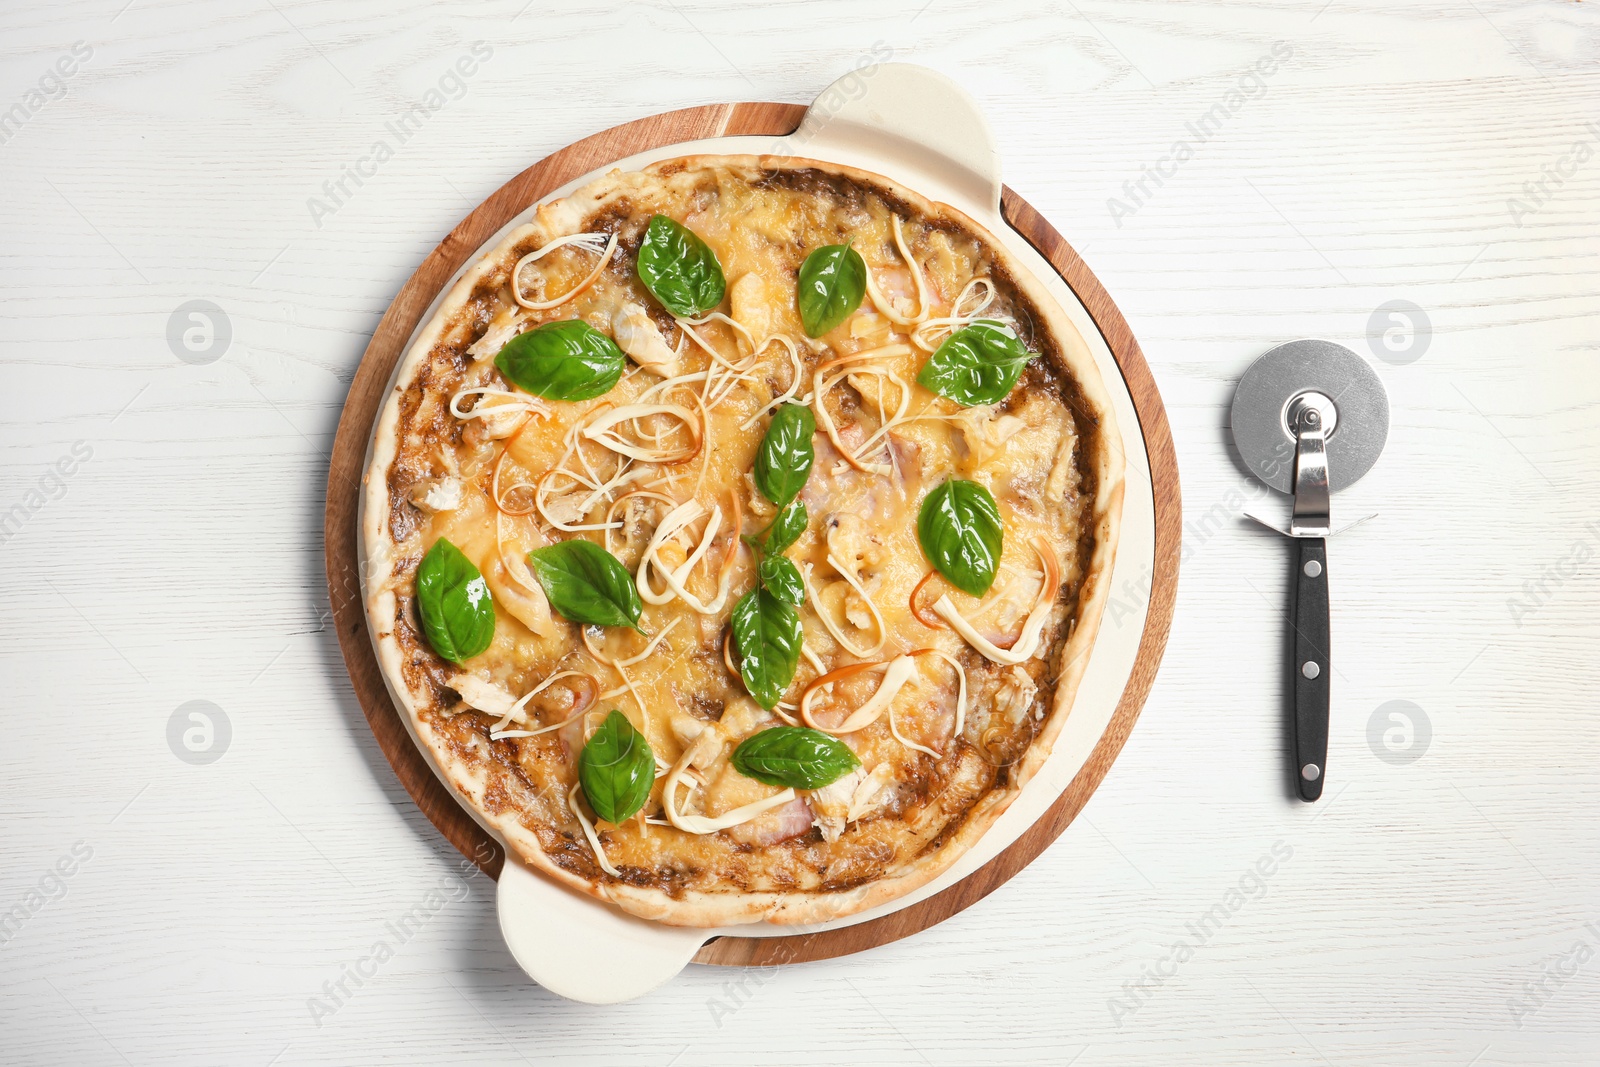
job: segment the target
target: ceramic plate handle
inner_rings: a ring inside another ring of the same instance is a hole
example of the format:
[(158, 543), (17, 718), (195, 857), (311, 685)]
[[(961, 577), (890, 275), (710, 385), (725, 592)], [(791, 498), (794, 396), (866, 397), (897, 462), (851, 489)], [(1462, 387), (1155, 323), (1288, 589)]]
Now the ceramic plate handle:
[(943, 184), (971, 202), (960, 206), (993, 217), (998, 216), (1001, 188), (999, 157), (992, 132), (976, 101), (954, 81), (933, 70), (912, 64), (882, 63), (865, 66), (833, 82), (812, 104), (799, 128), (789, 138), (788, 151), (804, 156), (807, 145), (825, 145), (897, 161), (908, 169), (936, 174)]
[(502, 933), (514, 958), (527, 974), (546, 989), (565, 998), (590, 1004), (610, 1004), (631, 1000), (654, 990), (681, 972), (709, 936), (709, 931), (660, 925), (625, 914), (616, 908), (597, 905), (592, 898), (562, 887), (532, 871), (508, 854), (497, 887), (497, 910)]

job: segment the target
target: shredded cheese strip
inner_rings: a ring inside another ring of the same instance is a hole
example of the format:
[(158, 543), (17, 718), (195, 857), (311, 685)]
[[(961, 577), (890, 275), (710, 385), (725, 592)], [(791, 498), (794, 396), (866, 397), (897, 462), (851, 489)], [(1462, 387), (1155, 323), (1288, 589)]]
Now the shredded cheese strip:
[[(537, 498), (534, 504), (526, 508), (518, 509), (508, 506), (505, 502), (505, 496), (499, 486), (503, 467), (512, 447), (532, 422), (525, 420), (523, 424), (501, 449), (494, 466), (491, 483), (491, 499), (499, 512), (513, 516), (527, 515), (537, 510)], [(507, 488), (505, 494), (521, 488), (535, 489), (534, 485), (524, 482), (520, 482)]]
[(576, 782), (568, 794), (568, 805), (580, 822), (584, 834), (602, 870), (614, 877), (621, 877), (620, 872), (609, 861), (601, 845), (594, 827), (585, 815), (577, 800), (580, 784)]
[[(597, 523), (566, 523), (550, 513), (550, 497), (553, 491), (547, 483), (554, 478), (563, 477), (569, 479), (572, 484), (592, 491), (591, 498), (595, 495), (603, 495), (608, 485), (616, 486), (625, 485), (631, 480), (619, 475), (613, 477), (610, 483), (600, 483), (561, 467), (553, 467), (542, 474), (534, 486), (535, 498), (533, 506), (518, 513), (504, 508), (508, 514), (526, 514), (537, 509), (541, 518), (554, 528), (566, 532), (576, 532), (594, 530), (621, 529), (621, 521)], [(588, 514), (589, 506), (587, 501), (579, 507), (578, 515)], [(570, 490), (560, 496), (574, 495), (575, 491)]]
[[(720, 746), (721, 742), (714, 730), (707, 730), (689, 746), (665, 777), (662, 795), (664, 813), (672, 826), (689, 833), (700, 835), (710, 834), (751, 820), (767, 811), (784, 805), (795, 799), (797, 794), (793, 788), (786, 788), (777, 794), (739, 807), (716, 817), (710, 817), (681, 813), (678, 808), (677, 792), (680, 785), (685, 785), (683, 779), (690, 774), (690, 764), (702, 755), (710, 755), (711, 745)], [(692, 796), (696, 786), (692, 779), (687, 785), (688, 793), (685, 799)]]
[(880, 611), (852, 568), (830, 553), (827, 558), (828, 563), (838, 571), (842, 578), (862, 600), (868, 608), (878, 635), (878, 641), (865, 653), (869, 656), (876, 655), (888, 639), (888, 628)]
[[(732, 565), (738, 550), (738, 502), (736, 493), (733, 500), (734, 514), (733, 534), (718, 575), (717, 595), (708, 604), (687, 590), (688, 576), (705, 556), (721, 526), (723, 515), (720, 505), (713, 507), (697, 546), (679, 567), (669, 568), (659, 559), (659, 550), (668, 540), (705, 514), (705, 508), (694, 500), (684, 502), (664, 516), (641, 557), (635, 584), (642, 599), (658, 607), (668, 603), (675, 597), (682, 600), (691, 610), (704, 615), (715, 615), (724, 606), (731, 585)], [(660, 576), (665, 586), (663, 591), (654, 590), (650, 577), (652, 568)]]
[[(585, 672), (574, 670), (567, 670), (553, 674), (516, 701), (491, 728), (491, 739), (498, 740), (503, 736), (528, 737), (552, 731), (566, 725), (586, 712), (598, 698), (598, 682), (590, 675)], [(588, 699), (580, 702), (575, 698), (575, 710), (568, 718), (557, 724), (530, 731), (505, 732), (511, 722), (526, 723), (526, 705), (530, 699), (557, 681), (570, 677), (583, 677), (589, 681)]]
[(671, 537), (705, 513), (704, 507), (696, 500), (688, 500), (676, 506), (662, 518), (642, 555), (636, 576), (636, 587), (642, 599), (647, 603), (658, 606), (668, 604), (676, 594), (669, 584), (659, 593), (653, 588), (649, 576), (652, 565), (664, 575), (666, 570), (658, 561), (657, 552)]
[(1043, 627), (1052, 609), (1059, 586), (1060, 572), (1053, 552), (1040, 538), (1034, 546), (1041, 559), (1045, 573), (1035, 605), (1025, 620), (1018, 638), (1009, 649), (1000, 648), (981, 635), (955, 608), (946, 593), (933, 605), (933, 611), (942, 618), (974, 648), (992, 662), (1004, 665), (1019, 665), (1033, 657), (1038, 650)]
[(905, 244), (898, 215), (892, 217), (892, 226), (896, 247), (906, 262), (913, 278), (917, 294), (918, 304), (916, 313), (908, 317), (901, 314), (899, 310), (882, 292), (876, 283), (869, 268), (866, 273), (866, 288), (868, 296), (879, 311), (892, 322), (901, 326), (914, 326), (926, 320), (930, 314), (927, 288), (920, 265), (911, 255)]
[[(835, 735), (842, 735), (855, 732), (873, 723), (888, 710), (894, 698), (909, 680), (918, 674), (915, 659), (908, 655), (900, 655), (885, 663), (858, 663), (839, 668), (815, 680), (802, 695), (799, 713), (808, 726)], [(829, 727), (818, 723), (813, 716), (812, 705), (817, 694), (837, 681), (855, 674), (880, 667), (885, 668), (884, 676), (873, 696), (853, 712), (840, 725)]]
[(699, 335), (693, 327), (703, 325), (715, 319), (726, 320), (753, 345), (753, 341), (743, 326), (724, 315), (715, 312), (698, 320), (681, 318), (674, 318), (680, 330), (711, 357), (714, 362), (731, 371), (741, 373), (750, 369), (748, 364), (753, 365), (753, 355), (737, 362), (730, 361)]
[[(687, 462), (700, 452), (704, 434), (701, 420), (694, 411), (673, 404), (631, 404), (605, 411), (585, 423), (580, 432), (583, 438), (630, 459), (659, 464), (674, 464)], [(621, 423), (632, 423), (634, 434), (644, 437), (638, 421), (653, 416), (665, 416), (677, 420), (689, 434), (691, 442), (674, 450), (661, 446), (658, 439), (654, 446), (645, 446), (628, 441), (615, 431)]]
[(616, 668), (632, 666), (641, 662), (652, 654), (666, 636), (683, 620), (683, 616), (676, 616), (650, 639), (643, 651), (633, 656), (621, 659), (613, 659), (606, 656), (603, 651), (595, 647), (590, 636), (590, 626), (581, 627), (582, 638), (590, 654), (601, 663)]
[[(863, 464), (854, 450), (847, 448), (839, 437), (839, 432), (825, 403), (826, 393), (851, 372), (840, 372), (830, 379), (824, 376), (828, 370), (842, 365), (880, 358), (888, 358), (910, 354), (910, 346), (903, 343), (896, 343), (855, 353), (819, 364), (813, 373), (813, 388), (811, 403), (817, 424), (824, 430), (830, 441), (850, 465), (863, 472), (888, 476), (892, 471), (888, 464)], [(905, 408), (909, 404), (910, 390), (896, 378), (902, 388), (903, 400), (899, 417), (903, 417)], [(886, 423), (879, 432), (886, 432), (889, 427)], [(879, 370), (880, 375), (889, 373)]]
[[(787, 390), (762, 407), (738, 428), (742, 431), (747, 431), (770, 412), (784, 404), (796, 399), (799, 388), (804, 378), (804, 366), (794, 342), (786, 336), (774, 336), (763, 343), (758, 353), (775, 340), (786, 348), (792, 368), (792, 378)], [(810, 404), (810, 396), (800, 399), (799, 403)]]
[[(517, 304), (526, 309), (536, 311), (550, 310), (571, 300), (590, 287), (605, 269), (617, 248), (618, 234), (612, 233), (601, 248), (599, 241), (607, 235), (600, 233), (580, 233), (557, 238), (518, 260), (510, 274), (510, 292)], [(559, 297), (542, 301), (530, 301), (523, 296), (519, 279), (523, 267), (568, 244), (593, 253), (598, 253), (601, 257), (593, 271), (573, 288)]]
[(605, 515), (604, 548), (613, 555), (617, 554), (612, 544), (612, 530), (622, 528), (625, 524), (615, 519), (617, 508), (630, 499), (637, 498), (647, 499), (657, 503), (665, 504), (669, 509), (676, 506), (677, 502), (674, 498), (652, 490), (641, 489), (624, 494), (612, 502)]
[[(453, 394), (449, 403), (449, 409), (452, 415), (463, 420), (497, 417), (519, 411), (538, 416), (548, 415), (551, 409), (540, 400), (530, 395), (493, 386), (466, 387)], [(470, 410), (461, 410), (460, 401), (470, 396), (481, 397)], [(490, 397), (497, 398), (493, 404), (488, 401)]]
[[(882, 648), (887, 636), (882, 620), (870, 598), (862, 594), (872, 613), (879, 630), (879, 641), (870, 648), (862, 648), (846, 636), (827, 611), (811, 581), (811, 564), (801, 567), (803, 583), (815, 613), (834, 640), (851, 655), (859, 659), (871, 658)], [(846, 576), (853, 588), (857, 588), (857, 583)]]
[[(992, 304), (995, 298), (994, 284), (986, 277), (974, 277), (962, 290), (953, 305), (949, 316), (930, 318), (916, 326), (911, 332), (910, 339), (913, 344), (926, 351), (932, 352), (944, 338), (959, 329), (971, 324)], [(981, 284), (983, 291), (971, 308), (964, 307)]]
[[(960, 737), (964, 729), (965, 717), (968, 698), (968, 685), (965, 670), (957, 660), (946, 652), (936, 648), (925, 648), (909, 653), (913, 656), (933, 655), (943, 660), (955, 670), (958, 678), (958, 691), (956, 712), (952, 734), (952, 740)], [(893, 720), (891, 716), (891, 730), (893, 727)]]

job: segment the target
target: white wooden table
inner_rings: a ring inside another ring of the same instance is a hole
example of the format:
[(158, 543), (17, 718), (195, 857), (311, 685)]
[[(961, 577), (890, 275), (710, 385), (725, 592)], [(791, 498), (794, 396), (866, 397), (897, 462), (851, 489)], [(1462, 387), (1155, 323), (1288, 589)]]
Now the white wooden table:
[[(1467, 0), (1466, 4), (987, 2), (748, 4), (742, 0), (552, 7), (520, 0), (451, 8), (419, 1), (76, 0), (0, 12), (0, 168), (6, 211), (0, 266), (0, 583), (5, 726), (0, 771), (0, 1061), (22, 1063), (571, 1063), (1586, 1064), (1600, 1063), (1600, 730), (1596, 726), (1600, 420), (1600, 12), (1593, 3)], [(327, 617), (320, 538), (325, 457), (348, 382), (370, 332), (403, 279), (467, 209), (528, 163), (591, 131), (670, 107), (733, 99), (805, 100), (847, 68), (893, 55), (953, 74), (987, 106), (1012, 183), (1080, 248), (1129, 318), (1162, 384), (1180, 455), (1188, 528), (1177, 620), (1161, 677), (1126, 750), (1083, 816), (1036, 864), (986, 901), (932, 931), (859, 957), (762, 973), (693, 968), (657, 995), (609, 1010), (563, 1003), (524, 980), (499, 941), (489, 885), (463, 865), (401, 791), (356, 707)], [(1226, 409), (1237, 374), (1273, 343), (1311, 334), (1372, 354), (1394, 405), (1388, 452), (1335, 513), (1382, 513), (1330, 546), (1337, 675), (1328, 796), (1313, 807), (1286, 798), (1279, 689), (1286, 548), (1235, 517), (1258, 494), (1228, 455)], [(219, 306), (232, 336), (182, 335), (193, 300)], [(442, 106), (398, 133), (390, 126), (434, 90)], [(1423, 309), (1397, 320), (1374, 312), (1396, 299)]]

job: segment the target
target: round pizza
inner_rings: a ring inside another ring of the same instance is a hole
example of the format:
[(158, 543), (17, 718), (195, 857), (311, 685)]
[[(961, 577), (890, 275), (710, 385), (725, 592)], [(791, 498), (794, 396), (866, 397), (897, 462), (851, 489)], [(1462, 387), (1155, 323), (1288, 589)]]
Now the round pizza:
[(366, 607), (382, 670), (421, 747), (466, 804), (526, 864), (634, 914), (676, 925), (820, 922), (892, 901), (938, 876), (991, 826), (1043, 763), (1069, 712), (1099, 625), (1115, 553), (1122, 495), (1121, 445), (1106, 389), (1085, 342), (1051, 296), (974, 220), (873, 173), (789, 157), (695, 156), (607, 174), (537, 212), (465, 269), (404, 356), (378, 419), (364, 485), (361, 526)]

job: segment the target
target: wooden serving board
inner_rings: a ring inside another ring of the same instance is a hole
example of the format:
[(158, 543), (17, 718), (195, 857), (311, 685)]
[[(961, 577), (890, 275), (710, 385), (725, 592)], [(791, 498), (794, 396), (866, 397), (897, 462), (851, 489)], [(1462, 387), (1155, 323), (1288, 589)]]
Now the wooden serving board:
[[(462, 220), (418, 267), (383, 316), (357, 368), (338, 427), (329, 470), (324, 523), (325, 561), (332, 611), (343, 655), (359, 702), (378, 743), (413, 800), (450, 842), (492, 877), (498, 877), (505, 855), (432, 771), (393, 704), (374, 653), (363, 609), (358, 566), (358, 502), (368, 440), (390, 378), (422, 316), (461, 265), (510, 220), (552, 191), (589, 172), (636, 153), (690, 140), (737, 135), (783, 136), (795, 130), (808, 109), (801, 104), (737, 103), (688, 108), (640, 119), (585, 138), (541, 160), (509, 181)], [(1052, 265), (1090, 314), (1120, 368), (1132, 398), (1149, 459), (1155, 506), (1154, 577), (1136, 663), (1111, 721), (1086, 763), (1054, 804), (1024, 834), (982, 868), (942, 892), (889, 915), (855, 925), (817, 933), (770, 937), (721, 936), (702, 947), (695, 962), (728, 965), (763, 965), (824, 959), (856, 952), (912, 935), (964, 910), (1006, 882), (1044, 850), (1071, 823), (1110, 768), (1136, 720), (1156, 674), (1171, 625), (1180, 557), (1181, 507), (1177, 463), (1164, 408), (1151, 373), (1125, 320), (1097, 279), (1061, 235), (1017, 193), (1003, 189), (1002, 217)]]

